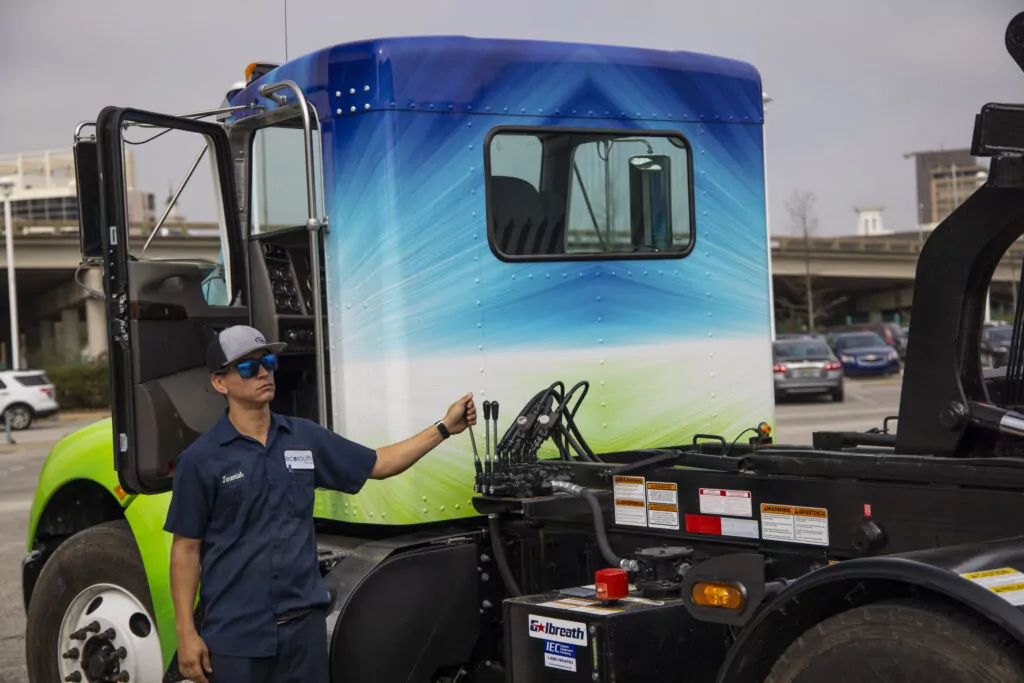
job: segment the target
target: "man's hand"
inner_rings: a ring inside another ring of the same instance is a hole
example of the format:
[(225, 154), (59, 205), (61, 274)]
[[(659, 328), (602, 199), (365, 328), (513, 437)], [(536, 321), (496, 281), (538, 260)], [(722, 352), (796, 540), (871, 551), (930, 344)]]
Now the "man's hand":
[(452, 435), (458, 434), (464, 431), (470, 426), (476, 424), (476, 409), (472, 397), (472, 393), (468, 393), (450, 406), (443, 420), (444, 425)]
[(179, 635), (178, 659), (180, 672), (195, 683), (208, 683), (205, 673), (212, 673), (209, 653), (205, 643), (194, 630), (191, 634)]

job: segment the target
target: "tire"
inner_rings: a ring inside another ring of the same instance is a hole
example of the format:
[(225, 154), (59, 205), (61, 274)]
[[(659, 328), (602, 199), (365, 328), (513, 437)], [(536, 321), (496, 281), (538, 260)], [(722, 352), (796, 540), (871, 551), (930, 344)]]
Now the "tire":
[[(82, 531), (61, 544), (45, 564), (35, 585), (27, 616), (26, 639), (26, 658), (29, 680), (33, 683), (52, 683), (63, 680), (73, 671), (87, 672), (88, 666), (116, 647), (126, 647), (127, 656), (116, 665), (120, 671), (129, 671), (131, 681), (160, 681), (163, 676), (161, 651), (145, 569), (134, 538), (126, 521), (119, 520), (101, 524)], [(66, 635), (89, 622), (98, 622), (100, 627), (77, 639)], [(80, 659), (62, 657), (72, 648), (79, 649)], [(114, 639), (105, 641), (103, 631), (114, 628)], [(81, 680), (92, 680), (83, 674)]]
[(980, 617), (944, 606), (915, 600), (895, 600), (871, 604), (840, 613), (814, 626), (799, 637), (775, 663), (765, 683), (933, 683), (999, 683), (1024, 680), (1024, 667), (1016, 652), (1011, 651), (1004, 642), (1010, 640)]
[(845, 391), (844, 387), (840, 387), (839, 389), (832, 391), (830, 395), (833, 402), (844, 402), (845, 398)]
[(31, 426), (34, 417), (32, 409), (27, 404), (14, 404), (7, 407), (4, 412), (4, 420), (8, 422), (12, 431), (20, 431), (26, 429)]

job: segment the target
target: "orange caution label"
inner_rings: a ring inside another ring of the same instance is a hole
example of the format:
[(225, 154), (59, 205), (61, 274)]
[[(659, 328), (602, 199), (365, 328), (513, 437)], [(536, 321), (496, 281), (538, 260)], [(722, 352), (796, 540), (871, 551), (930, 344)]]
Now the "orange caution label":
[(669, 505), (652, 503), (648, 505), (648, 510), (667, 512), (677, 512), (678, 509), (676, 505)]
[(821, 519), (827, 519), (828, 515), (827, 510), (816, 508), (794, 507), (793, 510), (793, 514), (797, 516), (809, 517), (813, 517)]
[(677, 486), (676, 484), (668, 483), (652, 482), (648, 482), (647, 487), (648, 489), (668, 491), (672, 491), (676, 490)]
[(631, 507), (644, 508), (646, 504), (642, 501), (631, 500), (625, 499), (619, 499), (615, 501), (615, 505), (625, 507)]
[(792, 515), (795, 510), (792, 506), (772, 504), (761, 504), (761, 513)]
[(636, 477), (618, 476), (614, 476), (614, 483), (619, 484), (643, 485), (646, 480), (642, 477)]

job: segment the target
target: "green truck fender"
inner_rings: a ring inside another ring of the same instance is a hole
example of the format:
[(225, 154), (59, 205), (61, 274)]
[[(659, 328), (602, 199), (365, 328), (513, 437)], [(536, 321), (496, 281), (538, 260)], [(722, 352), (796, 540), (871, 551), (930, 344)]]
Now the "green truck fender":
[[(26, 551), (31, 552), (35, 546), (40, 523), (52, 504), (66, 504), (67, 498), (103, 488), (120, 508), (121, 514), (130, 526), (145, 568), (165, 667), (169, 664), (177, 648), (174, 608), (170, 592), (169, 567), (172, 535), (163, 530), (171, 496), (170, 492), (154, 495), (126, 495), (120, 488), (113, 461), (113, 439), (111, 422), (109, 418), (85, 427), (69, 435), (56, 444), (47, 457), (40, 474), (28, 521)], [(91, 519), (75, 531), (80, 531), (94, 524), (113, 519)]]

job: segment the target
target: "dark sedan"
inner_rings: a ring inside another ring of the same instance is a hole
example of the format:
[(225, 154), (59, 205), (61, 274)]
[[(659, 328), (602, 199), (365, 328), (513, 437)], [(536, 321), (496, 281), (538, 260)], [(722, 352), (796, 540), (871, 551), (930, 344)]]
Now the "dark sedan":
[(898, 352), (888, 344), (875, 332), (851, 332), (836, 335), (833, 340), (833, 346), (846, 376), (860, 376), (898, 374), (901, 366)]
[(813, 339), (790, 338), (777, 340), (773, 345), (775, 394), (777, 400), (792, 395), (812, 395), (829, 394), (834, 401), (844, 401), (844, 388), (842, 367), (825, 342)]
[(980, 348), (981, 358), (983, 365), (994, 368), (999, 368), (1007, 365), (1013, 327), (1006, 325), (987, 326), (983, 331)]

